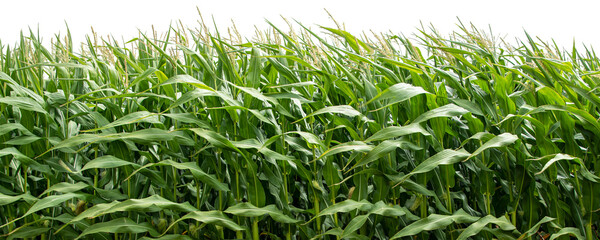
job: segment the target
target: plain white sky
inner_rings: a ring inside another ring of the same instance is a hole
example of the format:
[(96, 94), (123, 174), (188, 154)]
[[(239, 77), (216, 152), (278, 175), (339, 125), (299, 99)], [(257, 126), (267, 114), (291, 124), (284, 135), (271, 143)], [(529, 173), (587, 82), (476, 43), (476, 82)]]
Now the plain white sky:
[(230, 26), (233, 19), (243, 36), (249, 38), (253, 35), (254, 27), (263, 28), (267, 26), (265, 18), (283, 28), (287, 26), (281, 19), (280, 15), (293, 19), (314, 27), (318, 25), (335, 26), (323, 8), (328, 9), (338, 22), (345, 22), (346, 29), (354, 34), (369, 30), (391, 32), (395, 34), (412, 35), (421, 22), (427, 25), (432, 24), (444, 34), (457, 29), (457, 16), (465, 23), (471, 22), (482, 29), (486, 29), (489, 25), (497, 36), (506, 36), (511, 43), (517, 37), (524, 40), (523, 29), (527, 30), (531, 35), (547, 40), (554, 38), (558, 44), (568, 49), (572, 46), (574, 39), (576, 43), (600, 47), (599, 14), (600, 1), (584, 1), (580, 0), (560, 1), (517, 0), (493, 1), (477, 0), (441, 1), (435, 0), (413, 1), (358, 1), (318, 0), (288, 1), (278, 0), (233, 1), (177, 0), (170, 1), (146, 0), (108, 0), (98, 1), (76, 0), (15, 0), (0, 2), (0, 39), (4, 45), (8, 44), (12, 45), (18, 40), (20, 30), (28, 31), (29, 26), (36, 32), (38, 28), (41, 35), (47, 43), (54, 34), (66, 32), (65, 21), (69, 24), (72, 35), (76, 41), (83, 41), (85, 35), (91, 33), (90, 27), (93, 26), (96, 32), (102, 35), (112, 34), (117, 39), (129, 40), (137, 36), (137, 29), (149, 32), (153, 24), (159, 32), (167, 29), (171, 21), (181, 20), (185, 26), (196, 27), (199, 16), (196, 9), (198, 7), (206, 20), (212, 23), (211, 16), (221, 30)]

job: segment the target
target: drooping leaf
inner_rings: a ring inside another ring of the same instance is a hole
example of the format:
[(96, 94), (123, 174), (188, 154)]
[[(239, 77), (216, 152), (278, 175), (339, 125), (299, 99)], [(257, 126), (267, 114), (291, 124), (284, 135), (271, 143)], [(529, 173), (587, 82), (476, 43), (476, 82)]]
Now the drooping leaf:
[(567, 236), (574, 237), (579, 240), (583, 240), (585, 239), (584, 237), (579, 230), (579, 229), (571, 227), (565, 227), (558, 231), (558, 232), (551, 235), (549, 239), (550, 240), (556, 239), (562, 236)]
[(43, 165), (32, 159), (23, 154), (15, 148), (13, 147), (10, 147), (6, 148), (0, 149), (0, 157), (2, 157), (10, 155), (14, 157), (14, 159), (18, 160), (19, 161), (25, 165), (30, 167), (35, 170), (38, 171), (46, 173), (50, 173), (50, 169), (47, 165)]
[(413, 86), (409, 84), (403, 83), (397, 83), (387, 88), (381, 92), (376, 96), (367, 102), (366, 104), (369, 104), (375, 101), (389, 100), (388, 101), (387, 105), (381, 107), (380, 109), (388, 107), (393, 104), (407, 100), (415, 96), (428, 93), (427, 91), (420, 87)]
[(415, 150), (419, 150), (423, 148), (421, 148), (408, 141), (402, 140), (386, 140), (381, 143), (375, 147), (369, 152), (363, 158), (356, 162), (352, 168), (359, 167), (370, 163), (377, 160), (391, 152), (392, 152), (398, 148), (405, 149)]
[(413, 121), (413, 124), (415, 124), (423, 122), (429, 120), (433, 118), (442, 117), (449, 117), (460, 116), (465, 114), (469, 112), (465, 109), (454, 104), (448, 104), (431, 110), (420, 115)]
[(236, 231), (243, 231), (247, 229), (241, 226), (240, 226), (233, 221), (227, 217), (220, 211), (206, 211), (208, 212), (200, 211), (195, 211), (189, 213), (178, 219), (168, 228), (170, 228), (175, 224), (181, 221), (188, 219), (192, 219), (201, 222), (209, 224), (213, 224), (226, 227), (229, 229)]
[(475, 217), (468, 214), (461, 209), (450, 215), (444, 215), (432, 214), (425, 218), (417, 221), (405, 227), (395, 234), (391, 239), (395, 239), (403, 237), (415, 235), (420, 233), (424, 231), (428, 231), (445, 228), (449, 225), (453, 223), (471, 223), (477, 221), (480, 217)]
[(395, 126), (388, 127), (381, 130), (377, 132), (367, 139), (366, 142), (385, 140), (391, 139), (399, 137), (416, 133), (420, 133), (425, 136), (430, 136), (431, 134), (418, 124), (410, 124), (408, 125), (399, 127)]
[(467, 239), (479, 233), (483, 228), (489, 224), (494, 224), (504, 231), (511, 231), (517, 228), (509, 222), (506, 218), (502, 217), (497, 218), (490, 215), (488, 215), (469, 225), (458, 237), (457, 240), (462, 240)]
[(136, 112), (128, 114), (106, 125), (94, 129), (88, 130), (89, 132), (102, 130), (104, 129), (135, 123), (142, 122), (154, 124), (161, 124), (156, 113), (151, 113), (147, 111), (138, 111), (140, 112)]
[(29, 226), (28, 226), (23, 228), (18, 229), (14, 232), (11, 232), (9, 236), (6, 238), (7, 240), (18, 239), (26, 239), (30, 238), (33, 239), (47, 232), (51, 229), (47, 227)]
[(197, 128), (192, 128), (194, 129), (189, 129), (198, 135), (199, 136), (205, 139), (210, 143), (216, 147), (221, 148), (225, 148), (239, 152), (241, 151), (231, 143), (228, 139), (221, 135), (215, 132), (203, 129)]
[(24, 200), (27, 202), (33, 202), (38, 200), (38, 199), (28, 193), (26, 193), (19, 195), (14, 196), (6, 195), (0, 193), (0, 206), (6, 205), (20, 200)]
[(317, 157), (320, 159), (328, 156), (350, 151), (356, 151), (363, 152), (372, 150), (374, 148), (371, 146), (359, 141), (351, 141), (353, 142), (348, 142), (337, 145), (333, 147), (332, 147), (321, 154), (321, 156)]
[(275, 205), (268, 205), (264, 207), (259, 208), (249, 203), (240, 203), (226, 209), (224, 212), (238, 216), (249, 217), (257, 217), (262, 216), (267, 214), (272, 217), (275, 221), (288, 224), (297, 223), (301, 221), (292, 218), (284, 214), (281, 210), (277, 209)]
[(519, 240), (524, 239), (528, 237), (530, 237), (537, 233), (539, 228), (542, 224), (550, 222), (556, 219), (548, 216), (547, 216), (545, 217), (539, 221), (533, 226), (528, 230), (521, 235), (518, 239)]
[(90, 187), (89, 185), (83, 182), (71, 183), (65, 182), (61, 182), (63, 183), (57, 183), (50, 187), (40, 195), (40, 196), (54, 191), (62, 193), (67, 193), (76, 192), (85, 188)]
[(411, 176), (416, 174), (429, 172), (430, 171), (441, 165), (447, 165), (457, 163), (467, 158), (471, 155), (469, 153), (463, 150), (457, 151), (449, 149), (446, 149), (438, 153), (422, 162), (409, 173), (403, 176), (400, 183), (407, 179)]
[(175, 203), (159, 196), (160, 195), (153, 195), (149, 197), (141, 199), (130, 199), (122, 202), (114, 201), (110, 203), (105, 203), (97, 204), (81, 213), (72, 219), (68, 224), (87, 218), (95, 218), (104, 215), (117, 212), (133, 211), (152, 212), (163, 211), (167, 209), (182, 212), (192, 212), (198, 210), (187, 202), (183, 203)]
[(474, 151), (468, 158), (469, 159), (478, 155), (485, 150), (491, 148), (498, 148), (506, 146), (515, 142), (518, 138), (518, 137), (512, 134), (508, 133), (503, 133), (491, 139)]
[(352, 211), (358, 209), (367, 209), (371, 207), (372, 205), (371, 203), (365, 200), (357, 201), (350, 199), (343, 201), (330, 206), (319, 213), (316, 217), (318, 217), (335, 214), (338, 213), (344, 213)]
[(313, 112), (302, 118), (296, 121), (297, 122), (304, 120), (304, 119), (318, 115), (327, 113), (332, 114), (339, 114), (344, 115), (350, 117), (355, 117), (361, 115), (361, 113), (352, 107), (347, 105), (342, 105), (344, 106), (332, 106), (323, 108)]
[(119, 218), (106, 222), (102, 222), (94, 224), (84, 230), (76, 239), (78, 239), (90, 234), (99, 233), (134, 233), (134, 234), (147, 232), (153, 236), (157, 236), (160, 234), (147, 222), (139, 223), (139, 224), (128, 218)]
[(54, 207), (66, 201), (75, 198), (81, 199), (86, 197), (82, 194), (72, 193), (67, 193), (65, 194), (57, 195), (53, 195), (40, 199), (33, 204), (24, 215), (20, 216), (5, 224), (0, 227), (0, 228), (19, 220), (28, 216), (36, 212), (47, 208)]
[(46, 110), (37, 102), (30, 98), (24, 97), (1, 97), (0, 99), (0, 103), (3, 103), (8, 105), (17, 107), (21, 109), (26, 110), (33, 111), (45, 114), (47, 114)]
[(230, 191), (226, 184), (220, 182), (213, 176), (206, 173), (201, 169), (197, 165), (195, 162), (186, 162), (182, 163), (169, 160), (164, 160), (157, 163), (148, 164), (143, 167), (136, 170), (132, 175), (139, 171), (143, 170), (152, 166), (170, 166), (182, 170), (189, 170), (194, 177), (216, 189), (220, 191)]

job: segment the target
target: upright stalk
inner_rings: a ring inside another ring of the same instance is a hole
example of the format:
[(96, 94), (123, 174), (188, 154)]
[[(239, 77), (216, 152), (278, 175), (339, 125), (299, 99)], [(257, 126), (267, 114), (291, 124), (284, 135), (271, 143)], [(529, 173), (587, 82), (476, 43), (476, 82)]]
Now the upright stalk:
[(259, 234), (260, 236), (258, 225), (258, 219), (256, 216), (253, 220), (252, 227), (252, 232), (253, 240), (259, 240)]

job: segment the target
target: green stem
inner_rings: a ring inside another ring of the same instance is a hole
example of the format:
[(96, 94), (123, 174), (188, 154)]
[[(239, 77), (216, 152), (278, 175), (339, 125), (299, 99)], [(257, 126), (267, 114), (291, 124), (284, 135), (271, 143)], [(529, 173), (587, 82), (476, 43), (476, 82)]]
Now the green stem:
[(446, 185), (447, 201), (447, 207), (449, 211), (452, 215), (453, 212), (452, 203), (450, 188), (450, 186), (448, 185)]
[[(320, 205), (318, 196), (317, 191), (314, 187), (312, 187), (313, 191), (313, 204), (314, 208), (315, 216), (318, 216), (320, 212)], [(313, 171), (315, 176), (318, 176), (317, 170), (316, 157), (316, 152), (314, 147), (312, 147), (313, 161)], [(317, 217), (316, 220), (317, 233), (318, 235), (321, 231), (321, 221), (320, 217)]]
[(488, 192), (485, 193), (486, 197), (486, 210), (489, 215), (491, 215), (491, 194)]
[[(95, 171), (94, 177), (94, 180), (93, 184), (94, 188), (94, 196), (98, 195), (97, 194), (96, 188), (98, 187), (98, 173), (99, 173), (97, 168), (93, 170)], [(98, 146), (96, 145), (94, 149), (95, 150), (94, 155), (95, 160), (97, 157), (98, 159)]]
[[(176, 167), (172, 167), (173, 177), (173, 202), (178, 202), (177, 199), (177, 172), (175, 168)], [(131, 196), (130, 197), (131, 199)]]
[(592, 224), (591, 220), (592, 220), (590, 215), (590, 221), (587, 223), (585, 229), (586, 227), (586, 240), (593, 240)]
[[(314, 195), (314, 206), (315, 216), (317, 216), (320, 214), (320, 210), (319, 199), (317, 195), (316, 190), (313, 189)], [(321, 221), (320, 217), (317, 217), (316, 220), (317, 229), (317, 233), (320, 233), (321, 231)]]
[(582, 191), (583, 191), (581, 187), (580, 182), (579, 180), (577, 171), (574, 171), (574, 177), (576, 185), (576, 189), (575, 187), (576, 192), (579, 196), (578, 199), (580, 207), (580, 209), (585, 209), (584, 203), (583, 202)]
[[(593, 208), (591, 204), (592, 204), (595, 202), (593, 201), (594, 195), (592, 194), (589, 196), (593, 199), (590, 199), (590, 205), (587, 211), (589, 211), (589, 217), (588, 221), (586, 225), (586, 236), (587, 240), (591, 240), (593, 239), (592, 224), (592, 217), (596, 214), (593, 214)], [(589, 187), (589, 193), (592, 193), (593, 191), (592, 186), (594, 186), (590, 184)]]
[(22, 171), (23, 171), (24, 179), (24, 193), (27, 193), (28, 189), (28, 185), (27, 181), (28, 175), (28, 171), (27, 166), (23, 166)]
[(258, 222), (258, 218), (254, 218), (253, 221), (252, 228), (252, 232), (253, 240), (259, 240), (259, 235)]

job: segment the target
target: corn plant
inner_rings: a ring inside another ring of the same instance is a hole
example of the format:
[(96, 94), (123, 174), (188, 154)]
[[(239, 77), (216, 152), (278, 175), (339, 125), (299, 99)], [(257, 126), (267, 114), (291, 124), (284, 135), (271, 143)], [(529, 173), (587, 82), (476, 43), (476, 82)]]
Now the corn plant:
[(289, 32), (274, 25), (249, 40), (230, 30), (226, 36), (201, 24), (198, 31), (175, 26), (162, 35), (140, 33), (139, 37), (125, 43), (91, 34), (79, 49), (68, 35), (54, 37), (49, 46), (31, 31), (14, 46), (0, 44), (0, 232), (7, 239), (461, 239), (598, 239), (600, 222), (600, 141), (599, 104), (600, 62), (592, 48), (562, 50), (559, 46), (529, 37), (513, 46), (470, 26), (459, 24), (457, 33), (444, 37), (433, 29), (420, 29), (415, 38), (380, 34), (357, 37), (342, 29), (322, 27), (317, 31), (298, 23)]

